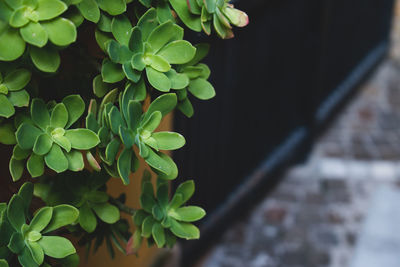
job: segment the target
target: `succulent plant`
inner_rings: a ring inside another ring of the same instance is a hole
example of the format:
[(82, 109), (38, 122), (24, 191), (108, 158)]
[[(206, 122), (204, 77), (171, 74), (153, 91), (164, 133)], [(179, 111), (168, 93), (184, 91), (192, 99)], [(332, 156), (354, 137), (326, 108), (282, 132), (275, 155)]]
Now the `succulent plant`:
[(101, 15), (101, 10), (112, 16), (120, 15), (126, 11), (127, 7), (127, 2), (133, 1), (121, 0), (81, 0), (76, 5), (84, 18), (91, 22), (98, 23), (100, 19)]
[(88, 129), (69, 129), (81, 116), (85, 110), (85, 105), (81, 97), (77, 95), (71, 95), (64, 98), (62, 102), (57, 104), (51, 103), (46, 106), (43, 100), (37, 98), (33, 99), (31, 105), (30, 118), (25, 119), (19, 126), (16, 132), (16, 136), (17, 144), (14, 148), (13, 155), (10, 161), (10, 171), (14, 180), (18, 180), (22, 176), (24, 160), (28, 158), (26, 166), (31, 176), (36, 177), (43, 175), (45, 163), (51, 169), (59, 173), (67, 170), (78, 171), (82, 170), (84, 166), (83, 157), (79, 150), (87, 150), (93, 148), (100, 142), (98, 137), (95, 133)]
[(29, 52), (32, 61), (36, 67), (45, 72), (53, 72), (58, 68), (59, 62), (58, 51), (51, 46), (44, 48), (49, 41), (56, 46), (66, 46), (72, 43), (76, 40), (77, 34), (75, 24), (69, 20), (59, 16), (67, 10), (67, 5), (60, 0), (28, 0), (24, 1), (16, 0), (5, 0), (0, 2), (0, 60), (5, 61), (12, 61), (18, 58), (24, 53), (27, 43), (32, 46)]
[(140, 80), (142, 71), (145, 71), (147, 79), (153, 87), (162, 92), (168, 92), (171, 88), (175, 89), (179, 89), (186, 86), (188, 82), (186, 77), (177, 73), (174, 70), (171, 65), (175, 65), (184, 64), (188, 62), (194, 57), (196, 49), (187, 41), (183, 40), (183, 29), (172, 22), (168, 21), (160, 25), (157, 23), (157, 13), (155, 9), (149, 9), (138, 21), (137, 26), (133, 27), (127, 17), (121, 16), (113, 18), (111, 25), (111, 31), (116, 40), (109, 40), (105, 45), (110, 58), (103, 61), (102, 74), (104, 82), (111, 83), (119, 82), (126, 77), (131, 81), (136, 83)]
[(0, 203), (0, 249), (4, 255), (0, 258), (7, 258), (12, 254), (17, 255), (19, 263), (23, 266), (43, 266), (45, 255), (53, 258), (60, 259), (71, 257), (76, 258), (76, 250), (70, 241), (64, 237), (47, 235), (50, 233), (62, 227), (75, 222), (79, 214), (78, 210), (71, 206), (67, 205), (61, 205), (53, 207), (44, 207), (38, 210), (27, 225), (27, 220), (30, 215), (28, 209), (30, 205), (33, 192), (33, 184), (29, 183), (25, 183), (20, 189), (18, 193), (13, 196), (8, 204), (4, 203)]
[(176, 237), (187, 239), (198, 239), (200, 235), (198, 228), (191, 223), (197, 221), (205, 216), (205, 212), (202, 208), (195, 206), (182, 206), (190, 199), (193, 194), (195, 189), (193, 181), (187, 181), (181, 184), (177, 189), (171, 200), (169, 200), (168, 191), (169, 193), (169, 185), (163, 180), (159, 180), (157, 184), (157, 190), (154, 192), (153, 186), (149, 179), (149, 175), (145, 173), (142, 185), (142, 193), (140, 199), (142, 209), (138, 210), (133, 217), (133, 221), (137, 229), (130, 242), (127, 250), (132, 252), (139, 248), (143, 238), (147, 238), (154, 241), (158, 247), (162, 247), (166, 245), (171, 248), (176, 241)]
[(25, 89), (31, 78), (31, 72), (25, 69), (17, 69), (7, 72), (0, 72), (0, 117), (10, 118), (15, 112), (15, 107), (27, 107), (29, 104), (30, 97), (28, 93)]
[(244, 12), (234, 8), (233, 4), (229, 4), (230, 0), (168, 0), (184, 24), (190, 28), (191, 30), (199, 32), (203, 30), (207, 35), (211, 34), (212, 25), (216, 32), (221, 38), (226, 39), (233, 38), (234, 36), (231, 24), (240, 27), (246, 26), (249, 22), (248, 17)]

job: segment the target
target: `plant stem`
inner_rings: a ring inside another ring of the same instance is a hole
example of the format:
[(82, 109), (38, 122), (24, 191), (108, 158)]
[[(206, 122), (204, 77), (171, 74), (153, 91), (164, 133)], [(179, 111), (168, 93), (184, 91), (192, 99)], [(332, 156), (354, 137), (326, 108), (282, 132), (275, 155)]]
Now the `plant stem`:
[(116, 199), (112, 198), (110, 198), (110, 202), (115, 205), (117, 206), (120, 211), (133, 216), (136, 211), (136, 209), (126, 206), (125, 204)]

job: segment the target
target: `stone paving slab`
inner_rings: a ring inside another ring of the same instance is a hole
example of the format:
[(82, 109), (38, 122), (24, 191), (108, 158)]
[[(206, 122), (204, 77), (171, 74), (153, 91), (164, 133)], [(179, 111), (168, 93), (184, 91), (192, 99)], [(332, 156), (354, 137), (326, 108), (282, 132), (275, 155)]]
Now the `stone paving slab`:
[(351, 265), (351, 267), (400, 267), (400, 233), (399, 229), (400, 221), (400, 189), (385, 185), (381, 185), (379, 189), (375, 194), (364, 226), (355, 250), (354, 262)]

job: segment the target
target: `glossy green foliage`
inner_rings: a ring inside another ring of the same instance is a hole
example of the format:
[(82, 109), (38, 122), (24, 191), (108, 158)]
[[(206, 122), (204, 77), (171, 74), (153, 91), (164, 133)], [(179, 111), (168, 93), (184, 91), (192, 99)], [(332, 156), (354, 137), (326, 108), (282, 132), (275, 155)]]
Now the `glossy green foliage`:
[[(136, 146), (139, 151), (139, 156), (143, 158), (153, 170), (163, 178), (170, 180), (175, 179), (178, 174), (177, 166), (169, 156), (161, 152), (161, 150), (173, 150), (178, 149), (185, 144), (185, 140), (183, 136), (177, 133), (171, 132), (155, 132), (164, 116), (174, 109), (177, 103), (177, 99), (176, 95), (171, 93), (162, 95), (154, 100), (145, 113), (142, 112), (141, 103), (137, 100), (132, 100), (137, 92), (145, 88), (139, 89), (145, 85), (140, 83), (135, 86), (129, 84), (121, 95), (119, 103), (119, 108), (113, 104), (113, 100), (107, 103), (103, 102), (95, 113), (92, 107), (97, 106), (93, 100), (86, 120), (86, 126), (91, 130), (98, 133), (100, 140), (99, 149), (101, 158), (107, 171), (114, 177), (121, 177), (122, 181), (127, 185), (130, 181), (130, 174), (137, 170), (139, 162), (136, 154), (133, 148)], [(110, 97), (116, 91), (110, 91), (104, 99), (115, 100), (116, 97)], [(123, 150), (118, 155), (121, 148)]]
[(34, 0), (24, 1), (8, 0), (1, 2), (0, 7), (0, 60), (5, 61), (12, 61), (20, 57), (24, 52), (27, 44), (34, 48), (29, 50), (32, 61), (38, 69), (48, 72), (54, 72), (57, 68), (49, 68), (45, 58), (41, 58), (40, 55), (47, 55), (50, 53), (57, 53), (55, 50), (49, 47), (45, 47), (49, 42), (53, 45), (62, 47), (70, 44), (76, 41), (77, 33), (75, 24), (68, 19), (60, 17), (68, 8), (66, 4), (60, 0)]
[(8, 71), (0, 72), (0, 117), (8, 118), (15, 114), (15, 107), (27, 107), (29, 104), (30, 97), (28, 93), (25, 89), (29, 82), (31, 78), (31, 72), (25, 69), (14, 69)]
[(7, 252), (0, 255), (0, 259), (4, 262), (2, 264), (12, 259), (13, 255), (17, 256), (19, 262), (23, 267), (40, 266), (45, 263), (46, 257), (61, 259), (69, 257), (77, 257), (75, 248), (69, 240), (63, 237), (48, 235), (52, 232), (73, 223), (78, 219), (79, 211), (72, 206), (64, 204), (52, 207), (44, 207), (36, 211), (32, 219), (29, 209), (33, 193), (33, 184), (29, 183), (25, 183), (21, 188), (18, 193), (13, 196), (8, 204), (0, 203), (0, 250)]
[(85, 110), (85, 105), (81, 97), (77, 95), (71, 95), (64, 98), (62, 102), (54, 105), (46, 105), (44, 101), (37, 98), (32, 100), (30, 112), (30, 117), (20, 124), (16, 132), (17, 145), (15, 146), (13, 155), (10, 161), (10, 171), (14, 180), (21, 179), (23, 167), (25, 160), (28, 172), (33, 177), (38, 177), (44, 174), (44, 165), (58, 173), (68, 170), (75, 171), (81, 171), (84, 167), (83, 156), (79, 150), (87, 150), (96, 146), (100, 141), (96, 133), (88, 129), (69, 129), (81, 116)]
[(248, 16), (244, 12), (234, 8), (233, 4), (229, 4), (229, 0), (169, 0), (171, 5), (177, 13), (179, 17), (186, 26), (192, 30), (199, 32), (203, 30), (207, 35), (211, 34), (212, 26), (215, 31), (221, 38), (226, 39), (233, 38), (234, 36), (232, 29), (232, 25), (239, 27), (245, 27), (249, 22)]
[[(236, 9), (225, 0), (0, 0), (0, 143), (14, 146), (9, 165), (9, 171), (14, 182), (26, 175), (37, 179), (34, 187), (29, 183), (24, 184), (8, 203), (0, 203), (0, 267), (21, 265), (25, 267), (38, 266), (77, 266), (80, 261), (72, 244), (64, 237), (64, 233), (72, 233), (79, 238), (78, 244), (95, 253), (104, 242), (113, 258), (117, 249), (126, 254), (136, 253), (143, 239), (147, 238), (148, 244), (160, 247), (173, 247), (177, 238), (194, 239), (201, 237), (198, 229), (193, 223), (205, 216), (205, 211), (197, 206), (184, 206), (194, 192), (194, 181), (183, 182), (170, 199), (168, 192), (170, 181), (178, 177), (178, 167), (166, 151), (179, 149), (185, 145), (186, 139), (178, 133), (161, 130), (160, 126), (166, 115), (178, 109), (188, 117), (194, 116), (194, 109), (190, 99), (209, 100), (217, 94), (209, 81), (210, 69), (202, 61), (210, 48), (205, 44), (193, 45), (184, 39), (184, 25), (193, 31), (211, 33), (211, 27), (222, 38), (233, 38), (232, 25), (243, 27), (248, 23), (247, 15)], [(139, 211), (127, 207), (125, 194), (115, 199), (107, 193), (107, 183), (111, 177), (119, 177), (125, 185), (130, 183), (132, 176), (140, 167), (140, 157), (157, 177), (156, 191), (150, 181), (150, 172), (145, 171), (142, 182)], [(33, 191), (46, 205), (33, 214), (29, 210)], [(121, 213), (131, 214), (137, 230), (132, 236), (129, 222), (121, 217)], [(85, 121), (82, 117), (87, 103), (89, 108)], [(62, 237), (56, 230), (65, 226)], [(93, 91), (86, 87), (92, 82)]]
[(39, 183), (35, 184), (35, 196), (39, 197), (48, 205), (52, 206), (64, 203), (74, 206), (79, 210), (79, 214), (78, 223), (86, 232), (91, 233), (95, 231), (99, 220), (108, 224), (115, 224), (120, 218), (120, 212), (118, 208), (110, 203), (110, 198), (106, 191), (106, 183), (110, 177), (105, 173), (90, 173), (86, 171), (78, 173), (67, 172), (58, 177), (42, 177)]
[(139, 20), (136, 26), (132, 28), (131, 23), (127, 17), (123, 16), (114, 17), (111, 22), (111, 32), (115, 40), (112, 39), (103, 44), (110, 58), (103, 61), (102, 72), (103, 81), (109, 83), (119, 82), (126, 77), (130, 81), (135, 83), (139, 82), (142, 77), (142, 72), (145, 72), (149, 84), (156, 89), (162, 92), (168, 92), (171, 88), (176, 89), (182, 85), (177, 83), (187, 83), (186, 78), (178, 74), (174, 70), (172, 65), (178, 65), (187, 63), (194, 57), (196, 50), (191, 44), (183, 39), (183, 29), (171, 21), (168, 21), (161, 24), (157, 23), (157, 13), (155, 9), (149, 9)]
[(136, 232), (132, 237), (132, 239), (127, 248), (131, 253), (137, 250), (141, 243), (143, 238), (147, 238), (150, 242), (154, 242), (158, 247), (162, 247), (166, 246), (171, 247), (175, 244), (176, 237), (187, 239), (197, 239), (201, 236), (198, 228), (191, 223), (199, 220), (205, 216), (205, 212), (202, 208), (195, 206), (183, 206), (190, 198), (193, 194), (195, 189), (193, 181), (188, 181), (181, 184), (177, 189), (171, 200), (168, 195), (169, 189), (169, 185), (163, 180), (157, 181), (157, 188), (155, 192), (153, 186), (146, 174), (142, 181), (142, 193), (140, 197), (140, 201), (142, 209), (138, 210), (133, 217), (133, 221), (137, 228)]

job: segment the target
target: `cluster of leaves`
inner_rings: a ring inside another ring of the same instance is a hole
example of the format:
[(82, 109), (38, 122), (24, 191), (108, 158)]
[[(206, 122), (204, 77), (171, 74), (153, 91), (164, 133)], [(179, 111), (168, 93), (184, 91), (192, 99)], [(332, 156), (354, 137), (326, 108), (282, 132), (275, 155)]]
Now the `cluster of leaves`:
[[(69, 240), (61, 236), (48, 234), (74, 222), (78, 217), (79, 211), (72, 206), (63, 204), (52, 207), (47, 206), (40, 209), (32, 217), (29, 210), (33, 193), (33, 184), (29, 183), (25, 183), (20, 189), (18, 193), (14, 195), (8, 203), (0, 203), (0, 266), (7, 266), (15, 260), (12, 256), (16, 255), (19, 263), (23, 266), (49, 266), (44, 259), (48, 257), (56, 259), (61, 259), (60, 263), (64, 266), (78, 266), (79, 260), (75, 248)], [(28, 218), (31, 218), (28, 224)]]
[[(178, 167), (166, 151), (176, 150), (185, 145), (186, 140), (180, 133), (159, 130), (162, 119), (176, 108), (189, 118), (195, 112), (188, 93), (203, 101), (215, 97), (215, 90), (209, 81), (210, 69), (202, 61), (208, 53), (208, 44), (192, 44), (184, 38), (184, 27), (210, 35), (212, 26), (221, 38), (233, 38), (232, 25), (242, 27), (248, 23), (247, 16), (224, 0), (0, 0), (0, 143), (14, 146), (8, 169), (15, 182), (25, 177), (37, 178), (35, 184), (25, 183), (9, 202), (0, 204), (0, 266), (16, 265), (17, 260), (24, 267), (53, 265), (76, 266), (79, 260), (74, 247), (63, 235), (68, 233), (79, 237), (78, 244), (96, 252), (100, 245), (105, 243), (113, 257), (115, 247), (125, 254), (136, 253), (144, 238), (152, 245), (173, 247), (177, 238), (190, 239), (200, 238), (200, 231), (193, 223), (204, 217), (205, 211), (197, 206), (184, 206), (194, 192), (194, 181), (183, 182), (170, 198), (168, 182), (178, 177)], [(138, 171), (141, 159), (157, 177), (156, 190), (151, 182), (149, 170), (143, 173), (139, 210), (125, 206), (125, 194), (113, 199), (107, 192), (107, 183), (111, 177), (120, 177), (124, 184), (129, 184), (133, 173)], [(74, 76), (65, 74), (74, 71), (74, 67), (60, 69), (61, 59), (76, 65), (83, 62), (90, 68), (87, 73)], [(32, 215), (29, 209), (33, 193), (47, 205)], [(77, 77), (77, 91), (63, 92), (65, 77)], [(127, 220), (121, 218), (121, 212), (131, 215), (136, 231), (132, 234)], [(94, 91), (85, 90), (91, 82)], [(87, 107), (86, 120), (81, 118)], [(81, 38), (78, 29), (83, 31)]]

